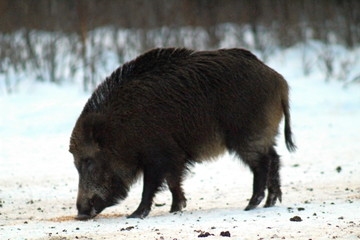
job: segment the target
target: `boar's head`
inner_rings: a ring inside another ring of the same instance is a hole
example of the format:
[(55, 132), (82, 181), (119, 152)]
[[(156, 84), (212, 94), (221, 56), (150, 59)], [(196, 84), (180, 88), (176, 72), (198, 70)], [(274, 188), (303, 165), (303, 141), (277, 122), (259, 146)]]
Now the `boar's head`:
[(122, 176), (121, 171), (118, 167), (116, 157), (109, 149), (108, 145), (112, 138), (107, 119), (104, 115), (96, 113), (90, 113), (85, 116), (81, 116), (75, 126), (71, 137), (69, 150), (73, 155), (75, 165), (79, 174), (79, 181), (77, 201), (77, 206), (78, 214), (76, 218), (80, 220), (84, 220), (95, 217), (98, 214), (105, 208), (114, 205), (120, 200), (126, 197), (129, 188), (127, 182)]

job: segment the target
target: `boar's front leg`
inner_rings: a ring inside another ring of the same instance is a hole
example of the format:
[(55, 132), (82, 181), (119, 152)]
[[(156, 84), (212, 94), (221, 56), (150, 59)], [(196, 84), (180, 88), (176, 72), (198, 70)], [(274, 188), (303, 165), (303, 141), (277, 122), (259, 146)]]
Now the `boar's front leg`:
[(184, 168), (180, 168), (182, 169), (178, 169), (171, 173), (166, 177), (166, 180), (172, 195), (172, 205), (170, 211), (171, 213), (180, 211), (184, 208), (186, 207), (186, 199), (181, 185)]
[(150, 164), (144, 166), (143, 188), (142, 199), (140, 204), (138, 207), (128, 218), (145, 218), (149, 213), (150, 212), (154, 196), (161, 186), (164, 181), (165, 177), (164, 173), (160, 170), (163, 170), (157, 166), (155, 165), (157, 164), (151, 165)]

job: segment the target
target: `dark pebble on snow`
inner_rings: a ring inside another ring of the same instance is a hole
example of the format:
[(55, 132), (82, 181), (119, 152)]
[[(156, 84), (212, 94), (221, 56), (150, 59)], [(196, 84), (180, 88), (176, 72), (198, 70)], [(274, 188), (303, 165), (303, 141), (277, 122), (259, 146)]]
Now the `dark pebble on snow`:
[(290, 217), (290, 221), (297, 222), (301, 222), (302, 221), (301, 217), (297, 216), (295, 216), (291, 218)]
[(231, 237), (231, 235), (229, 231), (222, 231), (220, 234), (220, 236), (225, 237)]
[(211, 234), (208, 232), (202, 232), (197, 236), (200, 238), (206, 237), (213, 236), (213, 234)]

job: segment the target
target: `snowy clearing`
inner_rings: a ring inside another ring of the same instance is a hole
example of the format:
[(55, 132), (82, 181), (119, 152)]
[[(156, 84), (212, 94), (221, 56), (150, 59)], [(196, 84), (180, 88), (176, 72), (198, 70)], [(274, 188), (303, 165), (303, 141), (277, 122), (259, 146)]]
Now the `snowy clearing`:
[[(0, 97), (0, 239), (188, 239), (196, 239), (202, 234), (210, 239), (225, 239), (219, 233), (228, 231), (231, 235), (230, 239), (360, 239), (360, 149), (358, 145), (360, 140), (360, 86), (354, 84), (347, 88), (342, 88), (340, 83), (324, 83), (321, 72), (315, 71), (305, 78), (301, 73), (301, 54), (297, 47), (276, 55), (271, 61), (269, 65), (285, 76), (291, 87), (292, 123), (298, 150), (291, 155), (286, 150), (282, 133), (278, 139), (278, 151), (282, 156), (282, 179), (283, 201), (272, 208), (265, 209), (260, 207), (252, 211), (243, 211), (252, 192), (252, 173), (233, 156), (226, 154), (215, 161), (195, 166), (185, 181), (184, 188), (189, 203), (183, 213), (169, 214), (171, 199), (169, 191), (164, 191), (157, 195), (155, 201), (156, 205), (148, 217), (143, 220), (126, 218), (137, 206), (140, 201), (142, 186), (141, 181), (133, 186), (128, 198), (118, 205), (107, 209), (95, 219), (84, 222), (72, 220), (76, 213), (75, 201), (76, 197), (78, 176), (68, 149), (69, 138), (76, 120), (90, 94), (83, 93), (75, 86), (32, 85), (13, 95)], [(303, 221), (289, 221), (296, 216)], [(359, 63), (353, 67), (360, 68)]]

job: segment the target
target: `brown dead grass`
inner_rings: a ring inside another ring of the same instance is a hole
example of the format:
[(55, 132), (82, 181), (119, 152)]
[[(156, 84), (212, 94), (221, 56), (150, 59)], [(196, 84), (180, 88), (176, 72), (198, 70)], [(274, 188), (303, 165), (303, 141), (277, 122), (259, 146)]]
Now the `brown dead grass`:
[[(75, 216), (60, 216), (62, 217), (57, 217), (46, 219), (45, 219), (46, 221), (57, 222), (75, 221), (76, 221)], [(96, 215), (95, 219), (106, 219), (119, 218), (125, 216), (122, 214), (101, 214), (97, 216)]]
[(62, 222), (69, 221), (73, 221), (75, 220), (75, 216), (60, 216), (62, 217), (58, 217), (47, 219), (46, 219), (47, 221), (56, 222)]

